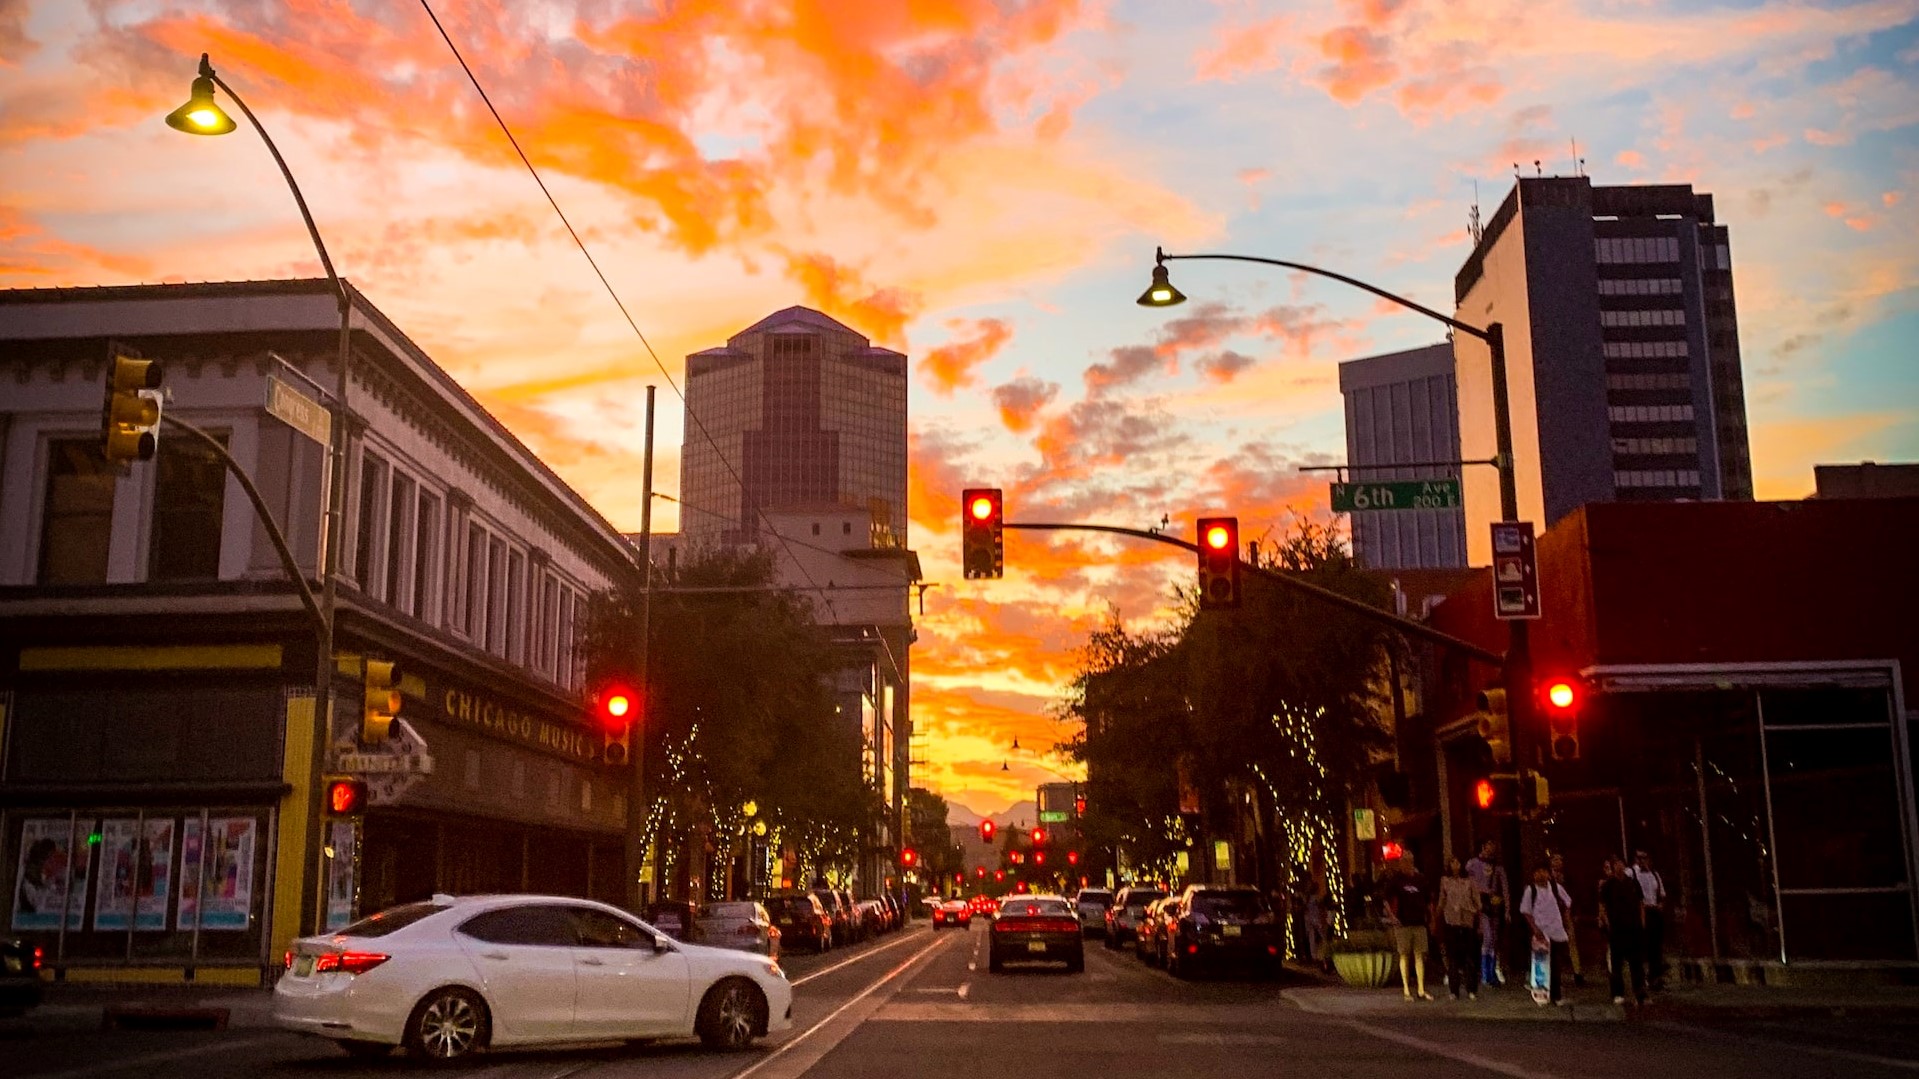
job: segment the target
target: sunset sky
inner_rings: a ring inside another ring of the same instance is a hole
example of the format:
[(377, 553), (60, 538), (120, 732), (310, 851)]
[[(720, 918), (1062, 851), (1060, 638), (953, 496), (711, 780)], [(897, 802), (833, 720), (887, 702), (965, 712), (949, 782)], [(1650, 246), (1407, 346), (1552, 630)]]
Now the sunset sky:
[[(911, 534), (932, 588), (913, 657), (921, 782), (982, 813), (1025, 798), (1059, 763), (1036, 753), (1067, 735), (1050, 717), (1087, 631), (1111, 605), (1129, 620), (1152, 620), (1190, 561), (1136, 545), (1009, 534), (1004, 582), (959, 580), (957, 491), (970, 483), (1004, 486), (1011, 517), (1190, 529), (1194, 515), (1236, 511), (1247, 539), (1326, 510), (1325, 482), (1294, 470), (1344, 456), (1337, 361), (1438, 340), (1437, 326), (1331, 282), (1218, 262), (1175, 266), (1190, 305), (1167, 312), (1136, 307), (1155, 249), (1235, 252), (1317, 263), (1447, 310), (1475, 199), (1489, 216), (1521, 171), (1570, 174), (1575, 148), (1596, 183), (1689, 182), (1712, 194), (1731, 236), (1757, 487), (1762, 498), (1804, 497), (1814, 463), (1919, 456), (1919, 1), (1686, 3), (1661, 0), (1374, 0), (1312, 4), (1025, 0), (707, 0), (433, 3), (669, 371), (779, 307), (813, 305), (911, 358)], [(320, 267), (273, 162), (252, 133), (193, 139), (164, 127), (205, 51), (278, 141), (344, 274), (619, 526), (638, 528), (641, 386), (662, 378), (498, 131), (417, 1), (365, 0), (206, 3), (0, 0), (0, 287), (315, 276)], [(662, 383), (660, 488), (676, 490), (682, 415)]]

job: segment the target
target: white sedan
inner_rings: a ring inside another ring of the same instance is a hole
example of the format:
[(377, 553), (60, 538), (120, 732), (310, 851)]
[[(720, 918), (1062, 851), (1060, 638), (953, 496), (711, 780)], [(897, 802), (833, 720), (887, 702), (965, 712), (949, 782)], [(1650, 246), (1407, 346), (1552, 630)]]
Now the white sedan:
[(616, 908), (583, 899), (517, 895), (459, 898), (437, 894), (432, 900), (395, 907), (331, 933), (295, 941), (274, 991), (273, 1016), (280, 1027), (333, 1039), (351, 1055), (382, 1056), (398, 1044), (423, 1057), (450, 1062), (492, 1047), (697, 1036), (712, 1047), (741, 1048), (763, 1034), (791, 1027), (792, 989), (776, 961), (746, 953), (677, 942)]

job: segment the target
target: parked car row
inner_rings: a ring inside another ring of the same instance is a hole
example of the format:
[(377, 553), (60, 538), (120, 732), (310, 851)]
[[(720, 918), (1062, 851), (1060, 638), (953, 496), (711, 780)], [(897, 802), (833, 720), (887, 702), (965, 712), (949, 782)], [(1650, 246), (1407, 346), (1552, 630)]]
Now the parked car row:
[(788, 948), (803, 947), (816, 953), (902, 928), (906, 921), (905, 909), (896, 898), (886, 894), (858, 900), (845, 890), (821, 887), (808, 891), (779, 892), (763, 901)]
[(1267, 899), (1255, 888), (1209, 885), (1191, 885), (1172, 895), (1154, 888), (1124, 888), (1117, 894), (1107, 920), (1107, 947), (1117, 949), (1129, 938), (1139, 959), (1163, 968), (1177, 977), (1188, 977), (1202, 971), (1239, 970), (1267, 977), (1277, 972), (1283, 960), (1283, 929)]

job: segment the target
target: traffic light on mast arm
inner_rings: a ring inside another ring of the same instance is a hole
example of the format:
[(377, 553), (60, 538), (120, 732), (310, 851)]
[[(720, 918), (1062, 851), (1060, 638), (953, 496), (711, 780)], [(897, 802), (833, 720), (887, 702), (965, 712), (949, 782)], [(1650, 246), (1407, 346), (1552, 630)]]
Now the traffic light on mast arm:
[(401, 711), (403, 699), (399, 689), (400, 674), (394, 661), (366, 658), (363, 663), (363, 718), (360, 741), (370, 745), (377, 745), (389, 741), (394, 735), (392, 724)]
[(981, 840), (988, 843), (992, 842), (994, 838), (996, 830), (995, 822), (990, 819), (982, 819), (979, 826), (979, 832)]
[(965, 579), (995, 579), (1003, 577), (1003, 500), (1001, 488), (981, 489), (964, 489), (962, 503), (963, 574)]
[(1562, 676), (1552, 676), (1539, 681), (1538, 709), (1546, 716), (1550, 752), (1553, 760), (1574, 760), (1580, 757), (1578, 721), (1585, 704), (1586, 687), (1579, 679)]
[(604, 687), (596, 693), (595, 704), (596, 719), (603, 736), (602, 761), (608, 765), (623, 766), (630, 760), (631, 737), (634, 724), (638, 717), (637, 695), (624, 684), (615, 682)]
[(1198, 579), (1199, 605), (1201, 609), (1228, 609), (1240, 606), (1241, 589), (1239, 561), (1238, 523), (1235, 517), (1199, 518), (1197, 524), (1198, 544), (1200, 551), (1198, 558)]
[(110, 361), (106, 379), (102, 418), (103, 449), (108, 460), (117, 463), (148, 460), (155, 454), (162, 407), (161, 384), (164, 370), (159, 363), (116, 354)]

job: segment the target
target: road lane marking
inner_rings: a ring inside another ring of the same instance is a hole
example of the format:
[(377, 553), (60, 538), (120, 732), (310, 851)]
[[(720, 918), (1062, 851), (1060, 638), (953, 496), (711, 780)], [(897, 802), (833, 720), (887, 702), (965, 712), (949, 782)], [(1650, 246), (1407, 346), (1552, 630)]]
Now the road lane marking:
[(1202, 1045), (1212, 1047), (1268, 1047), (1284, 1045), (1289, 1039), (1275, 1035), (1216, 1033), (1174, 1033), (1156, 1035), (1156, 1041), (1161, 1045)]
[(1809, 1045), (1778, 1039), (1756, 1037), (1671, 1021), (1658, 1021), (1650, 1025), (1678, 1033), (1709, 1036), (1769, 1048), (1779, 1048), (1911, 1071), (1919, 1071), (1919, 1061), (1908, 1059), (1888, 1057), (1851, 1050)]
[(1476, 1068), (1519, 1079), (1560, 1079), (1555, 1073), (1533, 1070), (1444, 1044), (1356, 1020), (1345, 1020), (1344, 1025), (1373, 1037), (1418, 1049), (1429, 1054), (1454, 1060)]
[(842, 1041), (858, 1024), (854, 1024), (837, 1038), (830, 1039), (801, 1055), (796, 1055), (790, 1060), (784, 1059), (793, 1049), (918, 963), (924, 958), (944, 945), (946, 938), (936, 936), (934, 940), (845, 1002), (824, 1018), (774, 1048), (764, 1057), (732, 1075), (728, 1079), (746, 1079), (779, 1061), (787, 1065), (770, 1075), (767, 1079), (797, 1079)]
[(918, 939), (918, 934), (915, 933), (841, 961), (829, 967), (808, 974), (792, 981), (791, 985), (798, 986), (874, 956), (899, 945)]
[(878, 1009), (871, 1019), (876, 1022), (957, 1022), (1085, 1024), (1144, 1023), (1175, 1023), (1187, 1026), (1229, 1026), (1271, 1023), (1274, 1009), (1270, 1003), (1233, 1004), (1087, 1003), (1047, 1003), (1023, 1004), (895, 999)]
[(145, 1067), (187, 1058), (266, 1044), (277, 1039), (265, 1036), (234, 1041), (224, 1039), (203, 1045), (135, 1056), (115, 1061), (93, 1064), (64, 1071), (37, 1075), (31, 1079), (74, 1079)]

